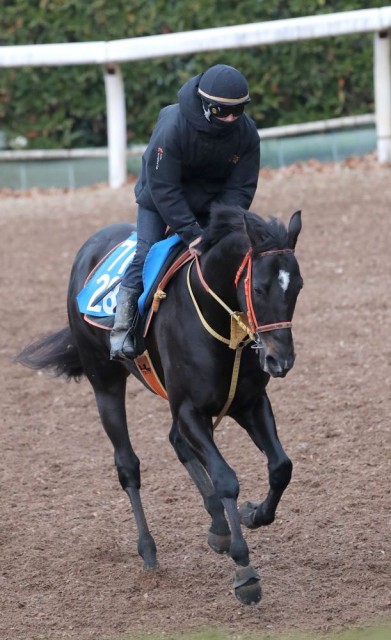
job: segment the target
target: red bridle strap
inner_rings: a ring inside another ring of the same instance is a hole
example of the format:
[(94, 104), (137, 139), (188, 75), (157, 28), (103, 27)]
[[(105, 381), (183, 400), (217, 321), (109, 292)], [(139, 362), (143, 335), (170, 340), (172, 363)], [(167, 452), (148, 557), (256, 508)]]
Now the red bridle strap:
[[(251, 247), (246, 254), (237, 272), (235, 279), (236, 288), (246, 266), (247, 266), (247, 272), (244, 282), (246, 303), (248, 320), (253, 333), (260, 333), (282, 329), (291, 328), (293, 324), (289, 321), (285, 322), (279, 322), (268, 324), (258, 325), (253, 304), (252, 295), (252, 272), (253, 252)], [(287, 253), (294, 253), (294, 249), (280, 249), (261, 252), (257, 252), (256, 256), (263, 256)]]
[(285, 322), (278, 322), (270, 324), (262, 325), (255, 327), (254, 333), (262, 333), (264, 332), (277, 330), (281, 329), (292, 328), (292, 322), (287, 321)]
[(237, 272), (235, 279), (235, 286), (237, 287), (241, 276), (245, 268), (248, 264), (251, 259), (252, 253), (252, 248), (250, 248), (246, 254)]
[[(257, 323), (255, 312), (252, 299), (252, 278), (253, 250), (251, 247), (247, 252), (235, 276), (235, 284), (237, 288), (240, 279), (247, 266), (247, 273), (244, 281), (247, 312), (248, 321), (253, 334), (282, 329), (291, 328), (293, 324), (289, 321), (279, 322), (269, 324), (259, 325)], [(198, 256), (195, 256), (196, 266), (199, 278), (205, 290), (215, 296), (206, 282), (203, 276)], [(281, 249), (258, 252), (254, 255), (263, 256), (287, 253), (294, 253), (294, 249)]]

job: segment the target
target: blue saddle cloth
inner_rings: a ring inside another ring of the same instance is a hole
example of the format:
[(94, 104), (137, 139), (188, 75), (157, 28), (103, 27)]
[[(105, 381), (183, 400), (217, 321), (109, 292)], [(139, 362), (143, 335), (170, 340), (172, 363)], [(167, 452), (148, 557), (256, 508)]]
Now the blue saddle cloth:
[(178, 234), (175, 234), (167, 238), (154, 244), (148, 253), (143, 266), (143, 282), (144, 290), (139, 299), (138, 304), (141, 316), (143, 316), (146, 309), (146, 304), (149, 294), (152, 289), (157, 278), (164, 264), (167, 260), (169, 256), (178, 245), (183, 243)]
[[(137, 235), (134, 231), (130, 236), (107, 255), (89, 276), (85, 285), (78, 295), (77, 300), (79, 311), (84, 314), (96, 318), (107, 318), (115, 315), (117, 294), (126, 269), (133, 259), (135, 253), (137, 241)], [(149, 294), (165, 262), (175, 246), (182, 242), (179, 235), (175, 234), (153, 245), (148, 254), (143, 267), (143, 280), (144, 290), (138, 301), (140, 313), (143, 317), (145, 310), (145, 304)]]

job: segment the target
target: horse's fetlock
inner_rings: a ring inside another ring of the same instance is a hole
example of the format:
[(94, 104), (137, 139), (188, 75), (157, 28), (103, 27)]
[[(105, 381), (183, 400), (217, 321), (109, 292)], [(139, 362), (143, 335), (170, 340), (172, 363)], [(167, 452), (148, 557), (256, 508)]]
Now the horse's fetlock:
[(243, 538), (243, 540), (236, 540), (231, 542), (229, 553), (235, 564), (245, 567), (249, 564), (249, 551), (248, 547), (246, 543)]
[(262, 503), (258, 508), (254, 514), (253, 522), (254, 528), (260, 527), (261, 526), (265, 526), (269, 525), (273, 523), (275, 519), (275, 512), (270, 510), (266, 508), (265, 503)]
[(281, 462), (274, 468), (269, 468), (269, 480), (271, 488), (279, 491), (283, 491), (288, 485), (291, 479), (293, 466), (291, 460), (287, 458)]
[(130, 461), (119, 462), (117, 458), (116, 458), (115, 462), (117, 470), (119, 482), (125, 491), (128, 487), (140, 488), (140, 464), (138, 459)]

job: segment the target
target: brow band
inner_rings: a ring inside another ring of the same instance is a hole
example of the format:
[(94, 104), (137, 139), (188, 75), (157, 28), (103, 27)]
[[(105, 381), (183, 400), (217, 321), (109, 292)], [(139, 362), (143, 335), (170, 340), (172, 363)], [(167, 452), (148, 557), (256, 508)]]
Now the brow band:
[(255, 251), (254, 256), (259, 256), (272, 255), (277, 254), (290, 253), (294, 254), (294, 249), (287, 248), (285, 249), (279, 249), (275, 250), (263, 251), (256, 252)]

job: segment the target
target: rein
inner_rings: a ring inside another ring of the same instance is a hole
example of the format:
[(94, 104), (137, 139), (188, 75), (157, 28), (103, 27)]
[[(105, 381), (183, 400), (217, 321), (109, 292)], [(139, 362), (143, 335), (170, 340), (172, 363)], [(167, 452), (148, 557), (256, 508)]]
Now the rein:
[[(202, 323), (205, 328), (211, 335), (231, 348), (235, 349), (245, 336), (249, 336), (252, 341), (256, 339), (245, 320), (242, 313), (234, 311), (209, 287), (204, 279), (202, 274), (198, 256), (196, 256), (190, 264), (187, 273), (187, 286), (195, 308)], [(207, 322), (203, 316), (201, 311), (198, 305), (191, 287), (190, 278), (190, 273), (194, 262), (196, 263), (197, 271), (201, 283), (207, 292), (217, 301), (219, 305), (223, 307), (231, 317), (231, 335), (230, 339), (225, 338), (216, 332), (214, 330)], [(233, 345), (232, 335), (233, 325), (232, 320), (236, 323), (243, 333), (242, 338)]]

